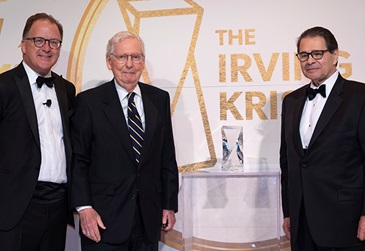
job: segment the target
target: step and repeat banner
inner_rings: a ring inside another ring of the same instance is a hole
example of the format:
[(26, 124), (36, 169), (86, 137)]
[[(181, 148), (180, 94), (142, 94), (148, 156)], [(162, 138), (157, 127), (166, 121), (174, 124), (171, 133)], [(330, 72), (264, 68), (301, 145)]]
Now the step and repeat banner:
[[(75, 84), (78, 92), (94, 87), (111, 79), (113, 74), (106, 68), (105, 55), (107, 41), (118, 31), (127, 30), (140, 35), (145, 42), (146, 52), (146, 67), (141, 80), (166, 90), (170, 93), (176, 152), (180, 172), (194, 171), (204, 168), (220, 168), (223, 153), (221, 128), (225, 126), (235, 126), (242, 127), (244, 171), (271, 172), (279, 171), (279, 158), (281, 102), (284, 95), (308, 82), (301, 73), (299, 63), (295, 56), (297, 37), (306, 29), (315, 26), (324, 26), (333, 32), (339, 44), (340, 54), (338, 68), (343, 77), (365, 82), (365, 53), (364, 46), (365, 2), (361, 0), (344, 1), (340, 0), (309, 0), (304, 3), (298, 0), (262, 1), (236, 0), (101, 0), (31, 0), (0, 0), (0, 73), (9, 70), (21, 62), (20, 41), (26, 18), (37, 12), (48, 12), (61, 22), (64, 28), (64, 36), (60, 58), (54, 70)], [(160, 250), (181, 250), (181, 210), (177, 215), (178, 221), (174, 234), (164, 236)], [(67, 251), (79, 250), (77, 230), (69, 229)], [(221, 243), (228, 241), (222, 238), (212, 240)]]

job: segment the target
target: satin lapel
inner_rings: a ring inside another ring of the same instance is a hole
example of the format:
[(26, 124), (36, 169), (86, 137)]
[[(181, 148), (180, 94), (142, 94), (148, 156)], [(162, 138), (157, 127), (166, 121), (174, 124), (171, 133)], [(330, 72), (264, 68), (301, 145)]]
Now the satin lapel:
[(344, 80), (339, 74), (339, 76), (328, 98), (317, 123), (310, 142), (308, 149), (311, 147), (325, 128), (328, 123), (337, 110), (341, 104), (343, 99), (339, 96), (343, 93), (344, 85)]
[(140, 164), (143, 163), (144, 159), (146, 158), (146, 154), (144, 153), (147, 153), (149, 148), (154, 146), (152, 140), (155, 133), (156, 128), (156, 124), (158, 113), (158, 109), (157, 109), (152, 96), (151, 95), (143, 85), (144, 84), (139, 84), (142, 93), (143, 105), (145, 116), (145, 136), (141, 155)]
[(301, 99), (297, 106), (294, 106), (293, 124), (294, 128), (296, 129), (292, 130), (295, 132), (293, 136), (294, 138), (293, 137), (294, 144), (297, 148), (298, 154), (299, 152), (301, 156), (303, 153), (303, 149), (300, 132), (300, 123), (304, 107), (306, 99), (307, 99), (306, 93), (306, 89), (307, 85), (303, 88), (302, 88), (298, 94), (299, 99)]
[(32, 92), (31, 90), (29, 81), (23, 66), (21, 63), (17, 68), (17, 70), (15, 76), (14, 75), (15, 82), (19, 90), (21, 98), (23, 102), (25, 112), (32, 132), (36, 142), (39, 148), (40, 148), (40, 142), (37, 119)]
[(126, 150), (131, 158), (135, 161), (135, 157), (130, 140), (128, 129), (123, 111), (121, 105), (113, 80), (107, 84), (108, 88), (106, 89), (106, 93), (104, 101), (105, 106), (104, 111), (114, 129), (121, 141)]
[(54, 82), (55, 89), (59, 105), (62, 123), (63, 126), (64, 140), (66, 151), (69, 158), (71, 155), (71, 147), (69, 130), (66, 128), (69, 128), (68, 111), (68, 101), (66, 89), (64, 84), (62, 84), (62, 80), (60, 76), (53, 75), (55, 78), (53, 82)]

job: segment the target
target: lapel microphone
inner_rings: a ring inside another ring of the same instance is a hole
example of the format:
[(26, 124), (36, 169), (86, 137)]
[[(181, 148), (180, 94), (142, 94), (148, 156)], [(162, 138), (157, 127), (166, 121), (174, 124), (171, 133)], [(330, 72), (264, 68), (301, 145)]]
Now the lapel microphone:
[(51, 107), (52, 102), (51, 99), (46, 99), (48, 100), (44, 103), (42, 104), (45, 105), (48, 107)]

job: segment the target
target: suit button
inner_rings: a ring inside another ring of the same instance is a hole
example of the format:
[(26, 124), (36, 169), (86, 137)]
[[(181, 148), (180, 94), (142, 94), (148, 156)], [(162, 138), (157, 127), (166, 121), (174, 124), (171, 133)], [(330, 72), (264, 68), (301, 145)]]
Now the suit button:
[(136, 199), (136, 196), (134, 195), (132, 195), (131, 199), (134, 200)]
[(303, 168), (307, 168), (308, 167), (306, 163), (305, 165), (303, 162), (302, 167)]

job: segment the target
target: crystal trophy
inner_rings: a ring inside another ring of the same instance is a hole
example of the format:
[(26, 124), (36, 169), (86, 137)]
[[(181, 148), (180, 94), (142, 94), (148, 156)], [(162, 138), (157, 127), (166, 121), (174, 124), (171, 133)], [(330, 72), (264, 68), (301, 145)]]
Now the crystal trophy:
[(243, 130), (241, 126), (222, 126), (221, 132), (222, 136), (223, 158), (222, 159), (222, 170), (227, 171), (243, 171), (244, 162), (243, 145)]

